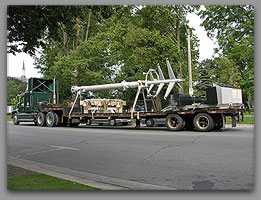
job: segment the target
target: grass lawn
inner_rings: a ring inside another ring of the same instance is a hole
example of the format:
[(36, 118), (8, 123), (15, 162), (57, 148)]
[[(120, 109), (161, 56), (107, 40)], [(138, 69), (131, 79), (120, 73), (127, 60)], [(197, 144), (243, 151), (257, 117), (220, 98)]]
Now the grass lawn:
[(99, 190), (101, 189), (91, 187), (81, 184), (76, 183), (69, 181), (46, 175), (42, 174), (34, 173), (33, 174), (29, 174), (20, 176), (12, 176), (8, 177), (8, 183), (7, 188), (8, 190), (19, 191), (27, 191), (34, 190), (32, 191), (49, 190), (63, 191), (82, 190)]
[[(237, 124), (254, 124), (254, 115), (250, 115), (252, 116), (246, 116), (244, 117), (244, 121), (242, 122), (237, 122)], [(232, 120), (231, 117), (227, 117), (226, 120), (226, 124), (232, 124)]]

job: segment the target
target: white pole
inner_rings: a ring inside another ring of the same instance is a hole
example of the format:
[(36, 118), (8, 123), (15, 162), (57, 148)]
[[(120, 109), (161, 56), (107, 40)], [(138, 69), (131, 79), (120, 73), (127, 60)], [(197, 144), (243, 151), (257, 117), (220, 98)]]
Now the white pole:
[(53, 104), (56, 104), (56, 80), (54, 77), (53, 82)]
[(187, 28), (188, 37), (187, 35), (188, 45), (188, 66), (189, 82), (189, 96), (193, 96), (192, 80), (192, 73), (191, 58), (191, 52), (190, 37), (190, 32)]

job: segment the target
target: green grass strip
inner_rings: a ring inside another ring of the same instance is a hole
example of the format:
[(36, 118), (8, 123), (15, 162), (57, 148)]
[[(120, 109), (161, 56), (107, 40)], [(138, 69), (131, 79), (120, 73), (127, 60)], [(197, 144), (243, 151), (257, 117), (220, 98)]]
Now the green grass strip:
[(100, 189), (73, 182), (46, 175), (42, 174), (35, 173), (33, 174), (18, 176), (14, 176), (8, 177), (8, 183), (7, 188), (8, 190), (19, 191), (40, 191), (44, 190), (51, 191), (49, 190), (64, 191), (73, 191), (78, 190), (76, 191), (89, 190), (100, 190)]
[[(254, 116), (252, 117), (245, 117), (243, 122), (237, 122), (237, 124), (254, 124)], [(232, 121), (230, 117), (229, 116), (226, 120), (226, 124), (232, 124)]]

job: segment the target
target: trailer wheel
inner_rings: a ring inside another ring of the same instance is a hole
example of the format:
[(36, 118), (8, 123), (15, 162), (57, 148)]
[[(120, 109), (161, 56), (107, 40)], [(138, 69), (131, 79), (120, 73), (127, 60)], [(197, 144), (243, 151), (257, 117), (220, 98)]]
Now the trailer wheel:
[(51, 111), (47, 113), (46, 118), (46, 124), (48, 127), (52, 127), (56, 126), (57, 122), (57, 119), (56, 115), (58, 115)]
[(45, 125), (46, 121), (46, 115), (44, 113), (40, 112), (39, 112), (36, 117), (37, 126), (41, 126), (41, 127)]
[(151, 118), (147, 118), (149, 119), (146, 119), (145, 123), (147, 127), (153, 127), (154, 125), (154, 120)]
[(200, 113), (198, 114), (194, 117), (194, 118), (193, 122), (194, 126), (195, 127), (197, 131), (204, 131), (204, 132), (212, 130), (214, 127), (214, 123), (213, 119), (209, 114), (205, 113)]
[(114, 119), (110, 119), (109, 122), (110, 127), (111, 126), (115, 126), (116, 124), (116, 120)]
[(87, 119), (86, 121), (86, 125), (91, 125), (92, 123), (90, 119)]
[(13, 119), (13, 124), (15, 125), (19, 125), (20, 122), (19, 122), (17, 114), (14, 114)]
[(168, 115), (165, 122), (166, 124), (167, 129), (173, 131), (178, 131), (182, 129), (183, 129), (185, 124), (183, 119), (177, 114), (172, 114)]

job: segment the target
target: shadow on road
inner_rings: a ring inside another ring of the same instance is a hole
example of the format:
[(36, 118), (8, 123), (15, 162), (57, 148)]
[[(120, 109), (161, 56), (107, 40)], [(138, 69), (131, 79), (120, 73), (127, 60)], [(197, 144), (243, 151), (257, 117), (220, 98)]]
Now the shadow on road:
[[(99, 129), (103, 130), (107, 129), (114, 130), (112, 129), (119, 130), (128, 130), (132, 131), (141, 130), (156, 130), (170, 132), (172, 131), (168, 131), (166, 127), (159, 126), (155, 127), (149, 127), (143, 126), (139, 128), (137, 128), (133, 125), (123, 126), (116, 126), (102, 125), (104, 126), (98, 125), (86, 125), (82, 124), (77, 127), (68, 127), (70, 126), (64, 127), (55, 127), (61, 129), (65, 128), (80, 129)], [(210, 132), (223, 132), (227, 131), (240, 132), (241, 130), (241, 128), (236, 128), (226, 127), (225, 130), (214, 130)], [(35, 127), (37, 126), (33, 123), (20, 123), (19, 126), (25, 126)], [(194, 130), (182, 130), (180, 131), (177, 132), (190, 132), (201, 133)]]

